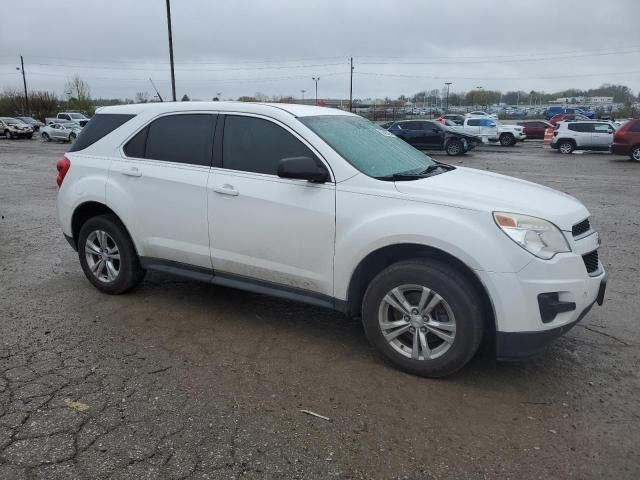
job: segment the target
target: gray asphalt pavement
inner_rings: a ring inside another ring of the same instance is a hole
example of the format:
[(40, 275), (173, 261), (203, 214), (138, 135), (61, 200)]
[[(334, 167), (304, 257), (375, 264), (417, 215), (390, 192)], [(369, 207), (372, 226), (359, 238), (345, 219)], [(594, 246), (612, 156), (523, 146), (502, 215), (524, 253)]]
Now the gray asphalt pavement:
[[(565, 479), (640, 479), (640, 333), (639, 258), (640, 164), (607, 154), (559, 155), (529, 141), (511, 148), (487, 147), (455, 160), (436, 153), (437, 158), (535, 181), (572, 194), (586, 204), (602, 237), (601, 256), (611, 275), (605, 302), (539, 358), (520, 364), (499, 363), (481, 354), (461, 373), (444, 380), (429, 380), (407, 375), (388, 366), (367, 343), (360, 324), (331, 311), (151, 273), (135, 292), (117, 297), (100, 294), (84, 277), (75, 254), (62, 237), (55, 215), (55, 163), (67, 145), (0, 139), (0, 479), (229, 479), (324, 478), (383, 479)], [(301, 409), (329, 417), (329, 421), (302, 413)]]

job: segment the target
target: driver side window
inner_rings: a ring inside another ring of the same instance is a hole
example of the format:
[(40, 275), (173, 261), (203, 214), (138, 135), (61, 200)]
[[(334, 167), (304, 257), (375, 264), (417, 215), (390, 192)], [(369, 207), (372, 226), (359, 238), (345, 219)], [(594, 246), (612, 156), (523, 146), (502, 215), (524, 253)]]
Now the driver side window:
[(303, 143), (290, 133), (281, 127), (270, 121), (254, 117), (244, 116), (228, 115), (225, 120), (223, 146), (223, 168), (227, 169), (273, 175), (277, 175), (278, 164), (281, 159), (295, 157), (309, 157), (314, 159), (317, 157)]

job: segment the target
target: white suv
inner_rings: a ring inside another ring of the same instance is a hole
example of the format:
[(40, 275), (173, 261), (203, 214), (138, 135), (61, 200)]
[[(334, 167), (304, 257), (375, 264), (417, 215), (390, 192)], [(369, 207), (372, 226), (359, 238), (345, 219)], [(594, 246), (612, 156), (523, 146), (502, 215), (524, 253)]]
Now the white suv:
[(572, 121), (568, 122), (560, 122), (556, 125), (551, 142), (551, 147), (564, 154), (569, 154), (576, 150), (608, 151), (613, 141), (613, 137), (615, 129), (611, 123), (602, 121)]
[(368, 339), (400, 368), (424, 376), (445, 376), (461, 368), (473, 357), (482, 339), (495, 342), (497, 357), (509, 358), (529, 356), (582, 319), (596, 301), (602, 304), (607, 277), (598, 258), (598, 234), (590, 227), (588, 210), (571, 196), (535, 184), (495, 174), (436, 162), (393, 135), (360, 117), (334, 109), (296, 105), (211, 102), (183, 102), (128, 105), (102, 108), (83, 130), (67, 154), (58, 163), (58, 215), (68, 242), (78, 250), (80, 263), (89, 281), (104, 293), (119, 294), (131, 289), (143, 279), (146, 270), (157, 270), (225, 286), (235, 287), (335, 309), (362, 318)]

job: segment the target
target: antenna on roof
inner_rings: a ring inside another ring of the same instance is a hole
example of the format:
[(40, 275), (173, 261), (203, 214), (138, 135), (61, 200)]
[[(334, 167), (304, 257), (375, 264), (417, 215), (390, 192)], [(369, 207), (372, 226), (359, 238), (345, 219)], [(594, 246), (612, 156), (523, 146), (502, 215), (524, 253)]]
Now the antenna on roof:
[(163, 99), (156, 87), (152, 79), (150, 77), (149, 80), (151, 83), (161, 103), (162, 101), (163, 103)]

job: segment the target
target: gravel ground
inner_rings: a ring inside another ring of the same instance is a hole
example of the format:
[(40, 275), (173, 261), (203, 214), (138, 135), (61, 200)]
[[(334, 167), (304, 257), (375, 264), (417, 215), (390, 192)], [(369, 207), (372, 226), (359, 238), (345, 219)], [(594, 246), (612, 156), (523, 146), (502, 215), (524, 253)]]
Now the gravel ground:
[[(138, 290), (118, 298), (99, 293), (84, 278), (76, 256), (62, 236), (55, 215), (55, 163), (67, 146), (35, 140), (11, 141), (0, 139), (0, 466), (0, 479), (302, 478), (467, 479), (489, 478), (640, 479), (640, 376), (638, 217), (640, 206), (640, 164), (604, 154), (561, 156), (529, 141), (512, 148), (486, 147), (453, 162), (532, 180), (574, 195), (586, 204), (603, 239), (601, 256), (611, 275), (604, 307), (594, 308), (581, 324), (551, 346), (544, 356), (522, 364), (497, 363), (486, 355), (479, 355), (464, 371), (446, 380), (429, 380), (407, 375), (388, 366), (368, 345), (360, 324), (331, 311), (151, 273)], [(329, 421), (302, 413), (302, 408), (327, 416)]]

